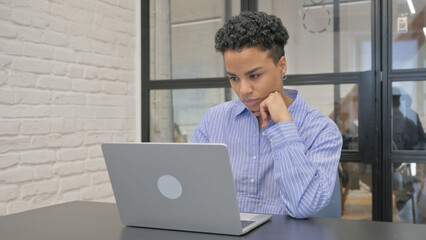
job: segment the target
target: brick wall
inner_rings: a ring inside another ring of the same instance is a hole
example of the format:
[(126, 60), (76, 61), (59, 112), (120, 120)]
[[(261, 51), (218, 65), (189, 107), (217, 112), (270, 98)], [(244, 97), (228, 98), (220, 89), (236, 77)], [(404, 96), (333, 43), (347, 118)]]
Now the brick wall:
[(139, 46), (136, 42), (138, 24), (137, 17), (139, 4), (133, 0), (0, 0), (0, 216), (39, 207), (75, 200), (114, 201), (112, 190), (100, 147), (101, 142), (118, 141), (135, 141), (137, 137), (136, 101), (138, 92), (136, 79), (140, 68), (135, 66)]

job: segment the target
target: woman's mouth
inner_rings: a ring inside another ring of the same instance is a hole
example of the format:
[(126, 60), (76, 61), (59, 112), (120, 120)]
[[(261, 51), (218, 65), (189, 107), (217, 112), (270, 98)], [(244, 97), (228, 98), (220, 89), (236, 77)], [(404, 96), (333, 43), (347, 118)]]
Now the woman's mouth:
[(253, 107), (257, 105), (259, 101), (259, 99), (252, 99), (248, 100), (244, 100), (243, 103), (248, 107)]

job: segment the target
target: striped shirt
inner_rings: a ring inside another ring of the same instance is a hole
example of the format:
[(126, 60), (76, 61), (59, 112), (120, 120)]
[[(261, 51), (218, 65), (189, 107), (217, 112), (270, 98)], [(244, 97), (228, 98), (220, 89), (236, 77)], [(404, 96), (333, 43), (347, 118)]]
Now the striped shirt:
[(339, 130), (333, 121), (316, 110), (310, 108), (296, 90), (285, 89), (286, 94), (295, 101), (288, 109), (294, 121), (275, 124), (272, 120), (268, 127), (259, 131), (259, 125), (258, 121), (240, 100), (223, 103), (212, 108), (207, 112), (199, 124), (192, 138), (192, 143), (225, 143), (228, 147), (239, 207), (240, 212), (275, 214), (287, 214), (296, 218), (305, 218), (313, 215), (327, 205), (330, 200), (332, 194), (342, 147), (342, 138)]

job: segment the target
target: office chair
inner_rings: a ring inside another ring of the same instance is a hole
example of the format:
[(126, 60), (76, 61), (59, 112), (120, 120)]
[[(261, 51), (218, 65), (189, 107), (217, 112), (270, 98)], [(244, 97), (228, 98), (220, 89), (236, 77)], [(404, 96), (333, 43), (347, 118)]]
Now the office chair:
[(337, 174), (335, 184), (331, 198), (330, 203), (316, 214), (312, 217), (334, 218), (341, 218), (341, 198), (340, 179), (339, 174)]

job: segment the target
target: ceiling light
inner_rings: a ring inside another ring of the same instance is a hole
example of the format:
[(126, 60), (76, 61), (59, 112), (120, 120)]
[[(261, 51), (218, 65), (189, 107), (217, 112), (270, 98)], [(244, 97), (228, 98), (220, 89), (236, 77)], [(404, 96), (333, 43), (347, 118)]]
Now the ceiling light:
[(414, 14), (415, 14), (415, 9), (413, 5), (412, 0), (407, 0), (407, 3), (409, 7), (411, 13)]

